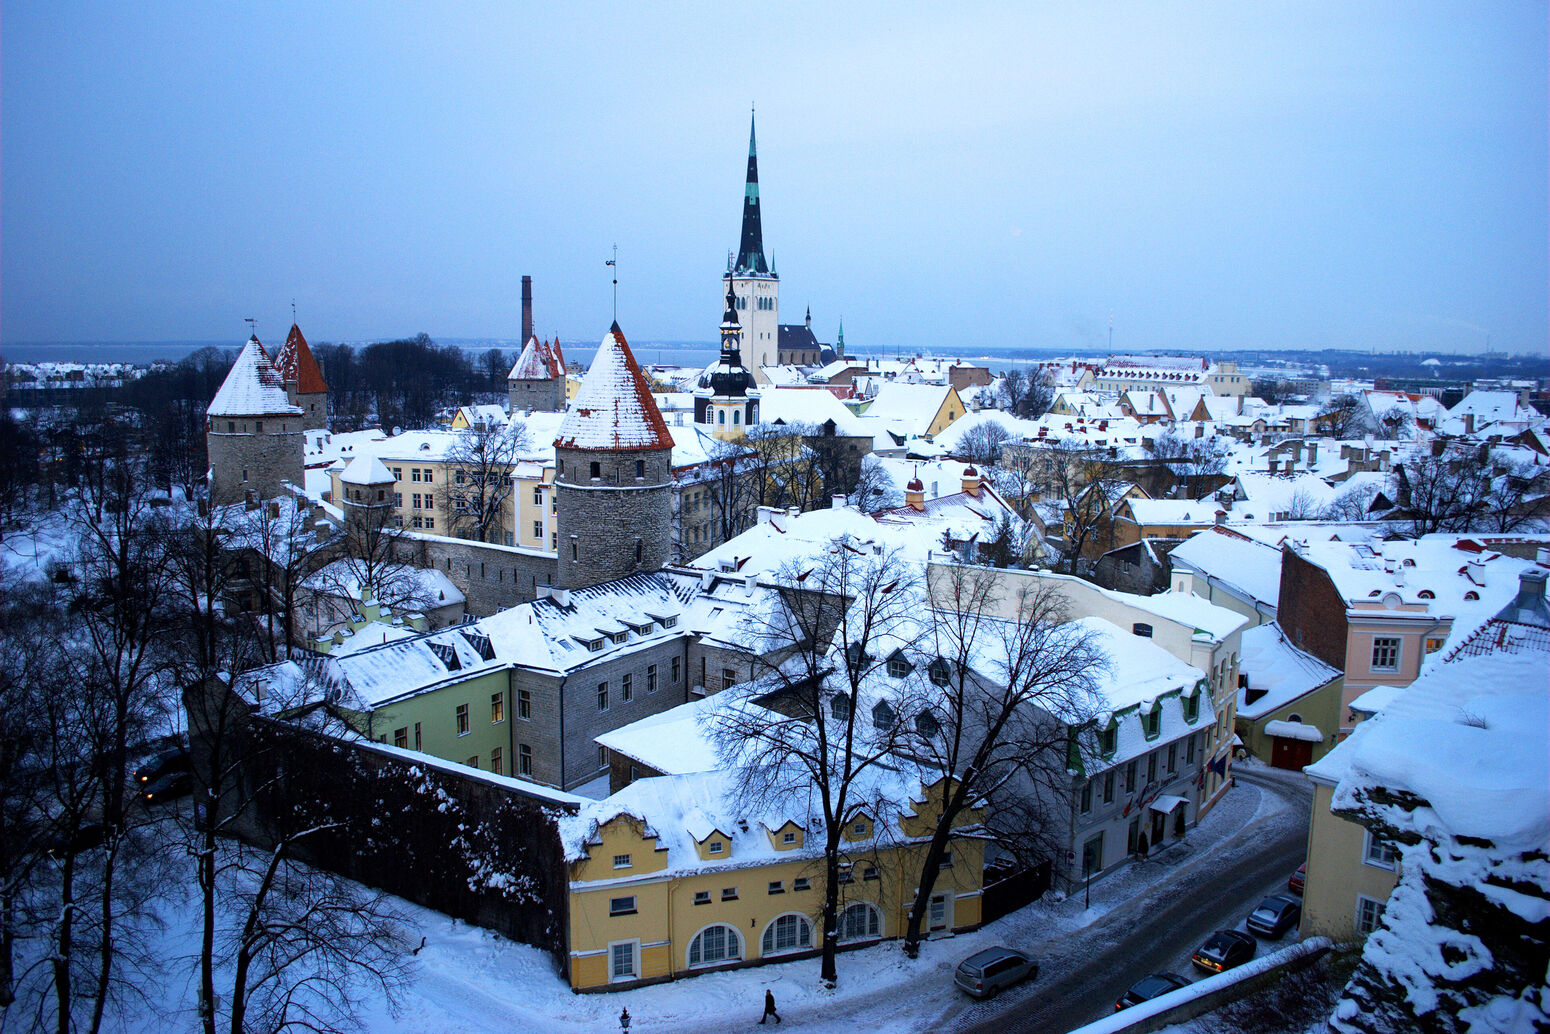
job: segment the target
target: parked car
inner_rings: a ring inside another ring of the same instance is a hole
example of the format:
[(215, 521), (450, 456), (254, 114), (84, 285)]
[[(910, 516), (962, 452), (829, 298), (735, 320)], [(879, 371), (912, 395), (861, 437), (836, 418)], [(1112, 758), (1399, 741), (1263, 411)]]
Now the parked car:
[(149, 758), (136, 769), (133, 777), (135, 785), (141, 788), (167, 774), (176, 772), (191, 773), (191, 762), (188, 754), (179, 748), (156, 754)]
[(1005, 946), (998, 946), (977, 952), (960, 963), (955, 972), (954, 983), (972, 997), (987, 998), (1025, 979), (1037, 979), (1039, 967), (1036, 962), (1024, 953)]
[(1170, 972), (1152, 974), (1135, 983), (1115, 1004), (1115, 1010), (1119, 1011), (1146, 1002), (1177, 989), (1189, 985), (1190, 981), (1183, 977)]
[(1277, 894), (1263, 899), (1246, 920), (1246, 925), (1251, 932), (1272, 939), (1281, 937), (1290, 929), (1297, 925), (1300, 919), (1301, 903), (1298, 899), (1289, 895)]
[(1253, 958), (1257, 948), (1256, 940), (1248, 934), (1235, 930), (1218, 930), (1198, 949), (1192, 954), (1191, 961), (1197, 966), (1210, 972), (1217, 973), (1239, 966)]
[(165, 772), (140, 787), (140, 796), (143, 803), (148, 807), (154, 803), (158, 803), (178, 797), (191, 792), (193, 788), (192, 772), (173, 770)]
[(56, 837), (44, 848), (48, 857), (57, 861), (69, 856), (97, 847), (105, 841), (109, 828), (101, 821), (86, 822), (65, 834)]
[(1288, 879), (1288, 888), (1290, 892), (1300, 896), (1304, 893), (1307, 863), (1303, 862)]

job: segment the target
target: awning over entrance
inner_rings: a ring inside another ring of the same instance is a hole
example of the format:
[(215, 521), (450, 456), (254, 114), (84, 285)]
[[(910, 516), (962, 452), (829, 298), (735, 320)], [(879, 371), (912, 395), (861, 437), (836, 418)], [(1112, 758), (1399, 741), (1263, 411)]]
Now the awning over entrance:
[(1170, 813), (1180, 806), (1187, 803), (1187, 798), (1174, 795), (1161, 795), (1149, 804), (1151, 810), (1165, 814)]

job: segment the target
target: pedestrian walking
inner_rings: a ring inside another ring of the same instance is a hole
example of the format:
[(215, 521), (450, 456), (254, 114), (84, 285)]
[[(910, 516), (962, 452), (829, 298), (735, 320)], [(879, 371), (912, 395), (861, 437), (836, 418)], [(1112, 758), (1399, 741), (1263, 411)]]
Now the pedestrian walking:
[(769, 1017), (773, 1016), (777, 1025), (782, 1022), (781, 1018), (776, 1009), (775, 1001), (771, 990), (766, 989), (763, 1015), (758, 1024), (764, 1024)]
[(1149, 842), (1146, 834), (1144, 832), (1140, 834), (1137, 843), (1137, 851), (1143, 861), (1147, 860), (1149, 855)]

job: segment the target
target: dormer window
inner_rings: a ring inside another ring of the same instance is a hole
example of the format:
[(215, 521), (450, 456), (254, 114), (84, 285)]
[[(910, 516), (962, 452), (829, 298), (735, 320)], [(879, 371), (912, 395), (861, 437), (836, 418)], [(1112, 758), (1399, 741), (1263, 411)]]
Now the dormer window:
[(893, 728), (895, 721), (895, 713), (889, 704), (885, 701), (879, 701), (872, 710), (872, 722), (875, 730), (879, 732), (887, 732)]
[(831, 716), (838, 721), (846, 721), (850, 713), (850, 700), (845, 694), (841, 693), (833, 697), (830, 704)]
[(1143, 733), (1147, 739), (1155, 739), (1160, 733), (1160, 709), (1154, 707), (1151, 712), (1142, 716)]
[(936, 686), (947, 686), (950, 680), (950, 668), (948, 662), (942, 658), (938, 658), (931, 663), (928, 670), (930, 681)]
[(724, 842), (720, 840), (714, 840), (709, 842), (707, 850), (709, 854), (716, 855), (724, 852)]
[(1106, 727), (1099, 730), (1097, 735), (1099, 751), (1103, 756), (1110, 756), (1114, 754), (1117, 748), (1117, 729), (1112, 723)]
[(915, 717), (915, 726), (917, 733), (926, 738), (933, 738), (940, 732), (940, 725), (931, 713), (923, 711)]
[(908, 661), (900, 653), (896, 653), (889, 658), (887, 665), (888, 674), (895, 678), (903, 678), (909, 674), (912, 669)]
[(1198, 691), (1185, 696), (1183, 703), (1184, 717), (1187, 723), (1194, 724), (1199, 719), (1200, 701), (1200, 695)]
[(796, 832), (788, 830), (782, 834), (782, 843), (785, 845), (795, 845), (796, 841)]

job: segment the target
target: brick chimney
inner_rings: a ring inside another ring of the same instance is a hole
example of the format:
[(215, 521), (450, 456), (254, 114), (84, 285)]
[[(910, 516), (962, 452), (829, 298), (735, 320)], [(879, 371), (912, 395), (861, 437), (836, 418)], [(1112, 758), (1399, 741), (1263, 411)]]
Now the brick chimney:
[(528, 340), (533, 337), (532, 280), (531, 275), (523, 275), (522, 280), (522, 330), (521, 347), (525, 347)]

